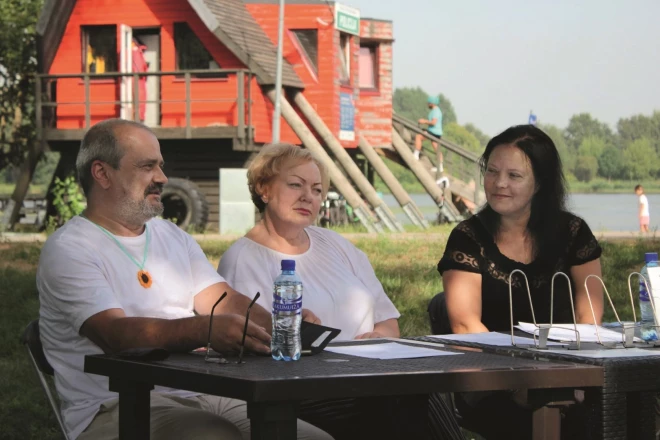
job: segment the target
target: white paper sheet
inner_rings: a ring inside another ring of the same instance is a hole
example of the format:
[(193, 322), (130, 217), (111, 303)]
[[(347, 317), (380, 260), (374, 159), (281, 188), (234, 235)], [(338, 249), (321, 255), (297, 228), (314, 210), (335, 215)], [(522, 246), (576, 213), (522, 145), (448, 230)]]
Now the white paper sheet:
[[(478, 343), (495, 346), (511, 346), (511, 335), (494, 332), (488, 332), (486, 333), (462, 334), (434, 335), (427, 336), (431, 338), (438, 338), (455, 341), (462, 342)], [(516, 344), (528, 345), (534, 345), (534, 339), (516, 336), (515, 339)], [(567, 345), (557, 342), (548, 342), (548, 346), (562, 346)]]
[(613, 358), (636, 357), (641, 357), (660, 356), (660, 350), (656, 349), (624, 348), (617, 348), (615, 349), (593, 350), (545, 350), (537, 350), (542, 353), (548, 353), (548, 352), (587, 358)]
[(449, 355), (458, 355), (463, 353), (450, 352), (415, 346), (406, 345), (393, 342), (374, 344), (364, 344), (345, 346), (334, 346), (330, 345), (325, 348), (325, 351), (341, 354), (367, 358), (384, 360), (389, 359), (397, 359), (418, 358)]
[[(574, 324), (553, 324), (549, 334), (549, 339), (563, 342), (576, 341), (576, 336), (574, 330)], [(577, 324), (577, 329), (580, 335), (580, 342), (598, 342), (595, 326), (591, 324)], [(622, 333), (601, 327), (599, 327), (600, 338), (602, 342), (611, 342), (622, 343)], [(515, 327), (527, 333), (533, 334), (536, 329), (535, 325), (531, 323), (521, 322)], [(640, 342), (640, 338), (635, 337), (634, 340)]]

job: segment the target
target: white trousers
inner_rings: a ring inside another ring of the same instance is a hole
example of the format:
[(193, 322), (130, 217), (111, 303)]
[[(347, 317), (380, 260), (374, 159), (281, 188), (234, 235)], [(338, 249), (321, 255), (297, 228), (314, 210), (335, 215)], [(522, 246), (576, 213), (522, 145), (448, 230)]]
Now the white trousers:
[[(186, 398), (160, 393), (151, 392), (150, 430), (151, 440), (180, 440), (184, 439), (205, 440), (250, 440), (250, 421), (247, 415), (247, 405), (245, 401), (208, 395), (202, 395)], [(78, 440), (118, 440), (118, 423), (119, 411), (118, 398), (103, 404), (92, 422), (78, 438)], [(308, 423), (298, 420), (298, 440), (333, 440), (330, 435)]]

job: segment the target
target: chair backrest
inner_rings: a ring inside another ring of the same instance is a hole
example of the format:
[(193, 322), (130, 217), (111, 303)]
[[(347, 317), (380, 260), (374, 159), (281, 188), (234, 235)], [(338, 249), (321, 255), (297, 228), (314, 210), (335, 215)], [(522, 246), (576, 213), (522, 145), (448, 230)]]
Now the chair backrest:
[(40, 338), (39, 322), (38, 318), (29, 323), (21, 337), (21, 342), (26, 345), (32, 355), (38, 369), (44, 374), (51, 376), (53, 376), (54, 372), (53, 368), (48, 362), (45, 356)]
[(20, 338), (21, 342), (26, 345), (30, 359), (31, 359), (36, 372), (51, 407), (60, 427), (62, 433), (65, 439), (69, 440), (59, 409), (59, 404), (45, 376), (53, 376), (54, 372), (53, 368), (48, 362), (45, 356), (40, 338), (39, 323), (38, 319), (29, 323)]
[(440, 292), (432, 298), (427, 309), (429, 315), (432, 333), (436, 335), (449, 334), (453, 334), (448, 315), (445, 293), (444, 292)]

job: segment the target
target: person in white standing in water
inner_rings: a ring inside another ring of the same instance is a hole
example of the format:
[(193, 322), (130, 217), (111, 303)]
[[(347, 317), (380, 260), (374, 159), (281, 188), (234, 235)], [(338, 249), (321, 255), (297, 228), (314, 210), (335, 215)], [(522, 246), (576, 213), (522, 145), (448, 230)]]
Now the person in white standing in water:
[(639, 208), (638, 212), (640, 228), (640, 232), (644, 233), (649, 231), (650, 217), (649, 202), (647, 197), (644, 193), (643, 185), (637, 185), (635, 188), (635, 193), (638, 197), (639, 201)]

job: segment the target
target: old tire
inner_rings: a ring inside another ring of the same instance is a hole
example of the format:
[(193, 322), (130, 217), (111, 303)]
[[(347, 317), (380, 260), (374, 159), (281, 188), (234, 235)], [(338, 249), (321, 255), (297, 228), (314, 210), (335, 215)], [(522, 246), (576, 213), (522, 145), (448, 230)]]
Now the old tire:
[(164, 206), (163, 218), (173, 221), (178, 226), (182, 229), (187, 230), (191, 227), (197, 230), (202, 230), (206, 228), (209, 213), (208, 204), (204, 195), (196, 184), (187, 179), (179, 178), (170, 178), (168, 182), (165, 186), (161, 195), (161, 200)]

